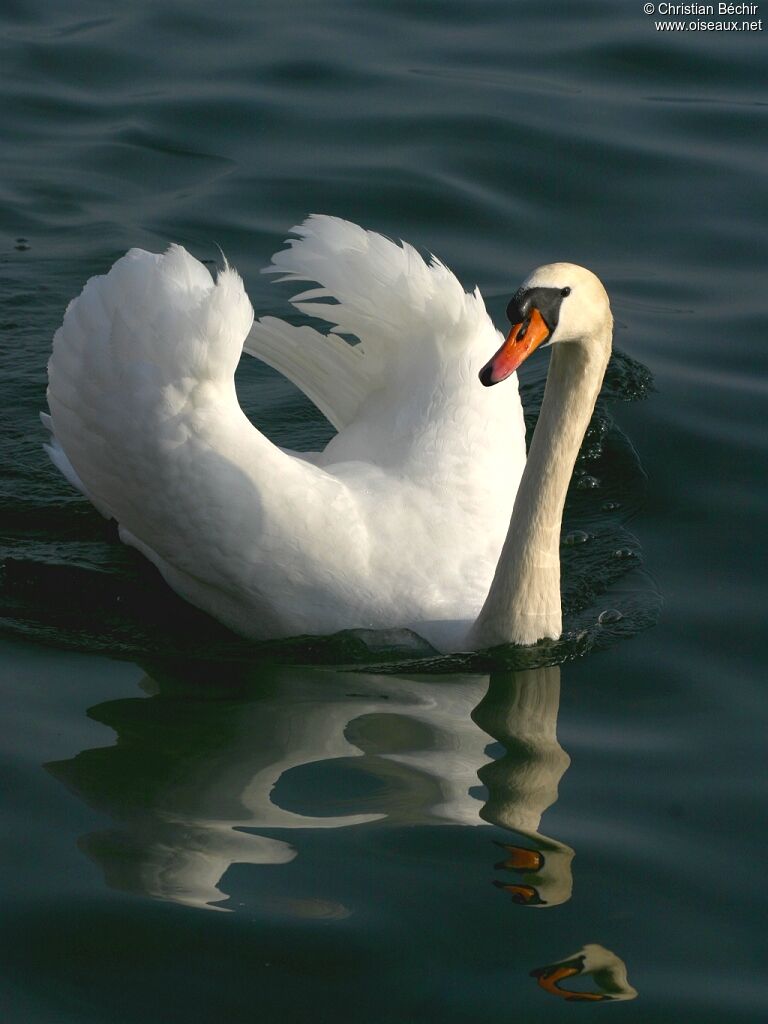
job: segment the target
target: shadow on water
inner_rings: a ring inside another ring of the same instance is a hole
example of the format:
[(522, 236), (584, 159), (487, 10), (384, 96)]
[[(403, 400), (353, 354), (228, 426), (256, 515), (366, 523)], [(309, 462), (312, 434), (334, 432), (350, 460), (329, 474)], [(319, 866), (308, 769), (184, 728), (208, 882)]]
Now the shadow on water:
[[(0, 630), (59, 646), (124, 658), (193, 657), (279, 664), (325, 664), (388, 671), (453, 672), (464, 670), (487, 671), (502, 667), (520, 670), (562, 663), (606, 647), (655, 623), (661, 601), (650, 578), (643, 572), (641, 547), (626, 525), (643, 503), (646, 479), (634, 449), (607, 411), (607, 402), (641, 400), (653, 389), (650, 374), (641, 364), (615, 351), (577, 462), (565, 509), (562, 538), (564, 636), (556, 641), (544, 641), (531, 648), (502, 647), (483, 654), (442, 655), (410, 630), (347, 630), (330, 637), (302, 637), (261, 644), (247, 643), (174, 595), (147, 562), (118, 542), (114, 524), (107, 524), (82, 500), (63, 506), (46, 501), (33, 508), (0, 510), (0, 558), (4, 559), (0, 585)], [(521, 386), (529, 437), (533, 430), (543, 395), (546, 367), (541, 363)], [(51, 469), (51, 486), (60, 484)]]
[[(89, 717), (115, 730), (116, 742), (46, 766), (49, 772), (82, 800), (114, 822), (79, 839), (80, 849), (99, 866), (110, 889), (208, 910), (240, 912), (242, 894), (256, 891), (253, 907), (261, 917), (345, 920), (366, 911), (348, 864), (335, 863), (332, 881), (338, 893), (325, 894), (319, 880), (306, 892), (306, 866), (301, 876), (286, 869), (311, 853), (317, 834), (343, 828), (361, 831), (367, 848), (387, 847), (381, 832), (401, 829), (443, 832), (442, 858), (462, 860), (460, 836), (468, 830), (488, 838), (476, 847), (477, 881), (482, 887), (492, 866), (500, 896), (509, 896), (513, 914), (551, 908), (569, 901), (574, 885), (571, 846), (541, 831), (541, 817), (557, 799), (559, 784), (571, 761), (557, 740), (560, 668), (431, 677), (359, 673), (352, 676), (318, 668), (278, 667), (269, 670), (188, 662), (170, 671), (153, 669), (139, 684), (148, 696), (106, 702), (88, 710)], [(579, 952), (528, 970), (543, 990), (568, 1001), (602, 1001), (635, 998), (623, 960), (599, 944), (587, 943)], [(387, 878), (378, 879), (375, 865), (367, 883), (386, 893)], [(497, 828), (505, 838), (489, 837)], [(461, 885), (467, 884), (465, 859)]]

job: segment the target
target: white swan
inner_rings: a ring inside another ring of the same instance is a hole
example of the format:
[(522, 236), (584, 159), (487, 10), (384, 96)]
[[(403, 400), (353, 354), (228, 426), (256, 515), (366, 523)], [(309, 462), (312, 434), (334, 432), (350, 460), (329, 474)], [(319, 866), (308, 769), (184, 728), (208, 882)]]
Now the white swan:
[[(533, 271), (510, 303), (511, 332), (502, 346), (477, 290), (470, 295), (435, 257), (427, 264), (414, 250), (336, 218), (315, 215), (293, 230), (298, 237), (273, 258), (272, 272), (321, 285), (292, 299), (298, 310), (334, 324), (329, 335), (266, 317), (253, 324), (253, 312), (237, 273), (226, 266), (214, 283), (205, 267), (177, 245), (160, 256), (133, 249), (104, 276), (91, 279), (67, 311), (49, 362), (50, 457), (103, 514), (118, 521), (122, 540), (142, 552), (180, 595), (249, 639), (332, 633), (344, 628), (410, 628), (444, 651), (511, 643), (528, 644), (561, 634), (559, 535), (566, 490), (610, 354), (612, 322), (606, 290), (591, 272), (570, 264), (551, 264)], [(238, 405), (233, 376), (244, 350), (270, 364), (299, 386), (339, 431), (323, 451), (309, 454), (281, 450), (254, 428)], [(543, 343), (555, 343), (544, 401), (527, 463), (523, 415), (516, 385), (489, 391), (482, 387), (510, 376), (528, 354)]]

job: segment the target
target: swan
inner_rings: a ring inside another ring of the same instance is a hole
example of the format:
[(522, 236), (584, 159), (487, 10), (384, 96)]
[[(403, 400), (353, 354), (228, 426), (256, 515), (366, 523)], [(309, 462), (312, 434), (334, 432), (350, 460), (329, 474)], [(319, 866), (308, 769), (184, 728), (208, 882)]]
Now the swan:
[[(120, 539), (149, 558), (176, 593), (250, 640), (328, 634), (347, 628), (410, 628), (442, 652), (484, 648), (511, 643), (525, 645), (561, 635), (559, 536), (567, 486), (611, 355), (612, 321), (608, 296), (596, 275), (577, 265), (555, 262), (532, 271), (506, 309), (511, 326), (506, 339), (493, 327), (478, 289), (468, 294), (441, 261), (339, 218), (315, 214), (297, 226), (266, 272), (317, 284), (290, 300), (299, 312), (332, 324), (329, 333), (254, 314), (239, 275), (225, 262), (215, 281), (205, 266), (176, 244), (160, 255), (132, 249), (103, 276), (93, 277), (67, 309), (48, 365), (48, 454), (58, 469), (103, 515), (118, 522)], [(243, 351), (270, 365), (298, 386), (338, 431), (321, 452), (294, 452), (276, 446), (247, 419), (238, 402), (233, 374)], [(553, 346), (545, 395), (529, 454), (515, 371), (536, 347)]]

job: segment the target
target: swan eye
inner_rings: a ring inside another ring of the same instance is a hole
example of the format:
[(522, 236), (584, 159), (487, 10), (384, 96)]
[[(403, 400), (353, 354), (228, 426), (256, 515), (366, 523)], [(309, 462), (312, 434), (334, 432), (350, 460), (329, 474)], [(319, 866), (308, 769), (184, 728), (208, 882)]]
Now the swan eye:
[(561, 293), (560, 293), (562, 297), (567, 297), (571, 292), (571, 288), (566, 286), (562, 290), (561, 288)]

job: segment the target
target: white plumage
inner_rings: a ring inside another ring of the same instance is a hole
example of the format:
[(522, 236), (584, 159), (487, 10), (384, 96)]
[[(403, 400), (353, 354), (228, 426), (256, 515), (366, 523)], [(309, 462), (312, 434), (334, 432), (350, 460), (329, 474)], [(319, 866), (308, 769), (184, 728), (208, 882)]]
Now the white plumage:
[[(53, 438), (48, 450), (56, 466), (106, 515), (118, 521), (122, 540), (142, 551), (180, 595), (247, 637), (258, 639), (359, 628), (410, 627), (443, 650), (462, 647), (493, 579), (525, 461), (525, 431), (516, 381), (492, 390), (481, 387), (477, 373), (502, 340), (487, 314), (479, 292), (467, 295), (453, 275), (434, 257), (428, 264), (414, 250), (336, 218), (314, 215), (297, 228), (288, 248), (274, 256), (269, 272), (319, 284), (291, 300), (300, 311), (333, 324), (329, 335), (267, 317), (253, 323), (253, 312), (238, 274), (226, 265), (214, 282), (206, 268), (178, 245), (159, 256), (133, 249), (104, 276), (92, 278), (69, 308), (53, 342), (48, 392)], [(278, 449), (247, 420), (237, 401), (233, 373), (244, 348), (296, 383), (339, 431), (322, 452), (307, 456)]]

